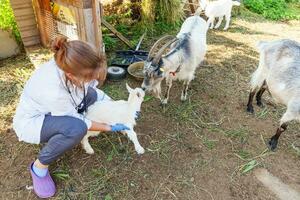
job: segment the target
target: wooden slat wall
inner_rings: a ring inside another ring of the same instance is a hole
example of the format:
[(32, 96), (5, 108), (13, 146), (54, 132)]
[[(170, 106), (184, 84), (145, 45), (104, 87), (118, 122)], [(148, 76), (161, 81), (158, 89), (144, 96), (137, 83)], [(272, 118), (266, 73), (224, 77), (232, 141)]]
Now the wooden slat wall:
[(26, 47), (34, 45), (40, 44), (40, 38), (36, 20), (32, 4), (32, 0), (10, 0), (11, 4), (15, 17), (21, 36), (24, 46)]

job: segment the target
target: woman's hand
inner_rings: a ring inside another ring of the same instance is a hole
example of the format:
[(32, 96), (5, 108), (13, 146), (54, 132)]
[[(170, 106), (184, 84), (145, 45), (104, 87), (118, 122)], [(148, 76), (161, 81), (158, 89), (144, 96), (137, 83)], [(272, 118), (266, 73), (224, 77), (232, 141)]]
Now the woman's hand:
[(130, 130), (130, 128), (129, 128), (123, 124), (119, 123), (118, 123), (114, 125), (111, 125), (111, 130), (112, 132), (116, 132), (121, 131)]
[(100, 123), (93, 121), (92, 120), (92, 125), (89, 130), (90, 131), (102, 131), (106, 132), (110, 131), (115, 132), (127, 130), (129, 130), (131, 129), (123, 124), (119, 123), (118, 123), (114, 125), (109, 125), (104, 123)]

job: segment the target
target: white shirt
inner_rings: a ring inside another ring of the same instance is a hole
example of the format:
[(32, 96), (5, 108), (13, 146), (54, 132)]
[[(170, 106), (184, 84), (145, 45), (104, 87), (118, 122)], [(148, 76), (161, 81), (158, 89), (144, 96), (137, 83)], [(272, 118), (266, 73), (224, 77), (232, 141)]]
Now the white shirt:
[[(51, 58), (51, 60), (43, 64), (35, 70), (30, 78), (26, 83), (20, 98), (20, 101), (17, 107), (16, 113), (13, 120), (13, 127), (20, 141), (25, 141), (25, 142), (38, 144), (40, 141), (41, 130), (45, 115), (50, 114), (53, 116), (72, 116), (83, 120), (89, 129), (91, 126), (91, 121), (85, 118), (84, 115), (77, 113), (76, 106), (80, 104), (83, 98), (83, 91), (75, 88), (72, 84), (69, 85), (71, 96), (69, 93), (65, 84), (65, 77), (64, 73), (56, 64), (55, 60)], [(86, 91), (88, 87), (92, 87), (96, 89), (98, 96), (98, 100), (111, 99), (101, 91), (96, 88), (97, 81), (93, 81), (85, 85)], [(73, 96), (74, 102), (72, 99)]]

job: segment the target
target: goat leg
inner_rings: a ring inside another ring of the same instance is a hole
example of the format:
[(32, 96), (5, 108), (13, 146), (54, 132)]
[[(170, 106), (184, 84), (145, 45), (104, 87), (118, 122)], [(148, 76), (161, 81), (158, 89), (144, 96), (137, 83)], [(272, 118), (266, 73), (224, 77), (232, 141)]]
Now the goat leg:
[[(275, 150), (277, 146), (278, 140), (280, 136), (287, 128), (287, 122), (291, 121), (298, 118), (299, 112), (298, 114), (299, 107), (298, 103), (299, 104), (297, 100), (290, 102), (289, 103), (287, 110), (282, 117), (280, 121), (280, 126), (277, 130), (275, 135), (271, 137), (271, 138), (268, 144), (270, 149), (273, 151)], [(297, 108), (296, 110), (295, 112), (295, 108)]]
[(209, 17), (208, 21), (207, 22), (207, 26), (211, 29), (215, 28), (214, 27), (214, 17)]
[(155, 86), (154, 85), (152, 90), (154, 95), (157, 99), (158, 98), (161, 102), (162, 101), (161, 94), (161, 82), (157, 83)]
[(187, 92), (189, 87), (190, 81), (184, 81), (183, 88), (181, 95), (181, 101), (186, 101), (187, 97)]
[(247, 112), (252, 113), (254, 113), (253, 102), (254, 95), (256, 94), (256, 90), (255, 89), (251, 91), (250, 92), (249, 97), (247, 105)]
[(226, 15), (225, 16), (226, 22), (226, 26), (225, 24), (224, 30), (227, 30), (229, 27), (230, 22), (231, 18), (231, 13), (230, 13)]
[(82, 146), (84, 150), (85, 150), (87, 154), (94, 154), (94, 151), (90, 144), (88, 140), (89, 135), (85, 135), (81, 141)]
[(265, 80), (259, 91), (257, 92), (256, 97), (257, 105), (260, 107), (264, 107), (264, 106), (261, 100), (263, 93), (266, 91), (267, 87), (266, 89), (267, 86)]
[(164, 105), (168, 103), (169, 96), (170, 90), (172, 86), (172, 79), (171, 78), (166, 80), (166, 85), (167, 83), (168, 88), (164, 96), (164, 98), (161, 103), (163, 104), (161, 105)]
[(215, 27), (213, 28), (218, 29), (219, 28), (223, 20), (223, 16), (218, 18), (219, 19)]
[(277, 148), (278, 140), (280, 136), (287, 128), (287, 124), (285, 123), (283, 123), (277, 130), (275, 135), (273, 135), (268, 143), (268, 145), (270, 149), (270, 150), (274, 151)]
[(131, 130), (121, 131), (126, 134), (127, 134), (128, 138), (133, 142), (135, 149), (138, 154), (142, 154), (146, 151), (144, 149), (140, 144), (138, 140), (136, 132), (135, 132), (132, 127)]

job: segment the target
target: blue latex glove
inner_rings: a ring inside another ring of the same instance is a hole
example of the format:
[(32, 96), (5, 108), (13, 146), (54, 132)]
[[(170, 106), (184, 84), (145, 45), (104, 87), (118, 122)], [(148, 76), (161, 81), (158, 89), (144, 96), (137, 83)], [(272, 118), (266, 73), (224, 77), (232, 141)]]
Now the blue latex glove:
[(135, 120), (139, 119), (141, 115), (141, 111), (136, 111), (136, 115)]
[(118, 123), (114, 125), (111, 125), (111, 131), (114, 132), (122, 131), (126, 130), (130, 130), (130, 128), (129, 128), (123, 124)]

